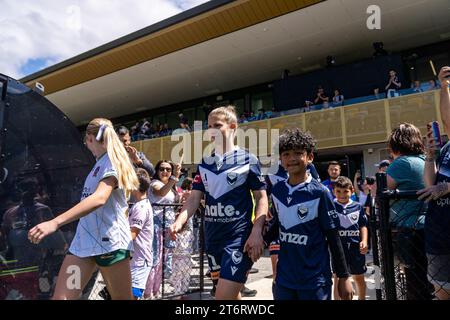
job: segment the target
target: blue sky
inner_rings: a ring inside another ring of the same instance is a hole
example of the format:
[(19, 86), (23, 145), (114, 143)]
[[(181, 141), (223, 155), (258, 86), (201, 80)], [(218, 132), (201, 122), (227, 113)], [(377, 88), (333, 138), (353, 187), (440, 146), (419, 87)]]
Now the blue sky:
[(206, 0), (61, 0), (57, 1), (51, 0), (0, 0), (0, 72), (18, 79), (87, 51), (135, 31), (141, 29), (208, 1)]

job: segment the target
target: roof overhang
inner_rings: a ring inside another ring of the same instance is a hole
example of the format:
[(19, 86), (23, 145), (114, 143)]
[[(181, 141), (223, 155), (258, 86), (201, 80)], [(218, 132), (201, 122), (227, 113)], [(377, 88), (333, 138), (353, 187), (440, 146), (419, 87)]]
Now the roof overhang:
[(450, 39), (450, 5), (448, 0), (414, 0), (402, 1), (380, 0), (375, 1), (381, 9), (381, 30), (369, 30), (365, 24), (369, 15), (366, 10), (374, 1), (301, 1), (292, 0), (286, 1), (240, 0), (236, 1), (223, 1), (216, 7), (187, 19), (59, 69), (29, 80), (27, 84), (32, 85), (35, 80), (45, 85), (48, 98), (60, 108), (78, 125), (98, 116), (112, 118), (202, 97), (278, 79), (283, 69), (290, 69), (292, 73), (306, 72), (324, 65), (326, 55), (335, 55), (340, 63), (366, 58), (372, 54), (372, 42), (383, 41), (387, 50), (398, 51)]

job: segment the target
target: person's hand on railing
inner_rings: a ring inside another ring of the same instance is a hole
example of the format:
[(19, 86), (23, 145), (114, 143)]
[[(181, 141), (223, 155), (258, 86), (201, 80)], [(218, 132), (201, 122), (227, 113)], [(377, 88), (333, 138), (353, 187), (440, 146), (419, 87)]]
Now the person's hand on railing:
[(170, 226), (168, 230), (169, 235), (170, 239), (175, 241), (177, 238), (177, 234), (180, 233), (183, 227), (183, 226), (179, 221), (175, 221), (175, 223), (174, 223)]
[(418, 199), (427, 202), (434, 200), (436, 200), (450, 193), (450, 184), (445, 182), (441, 182), (436, 185), (431, 186), (418, 191), (416, 195), (419, 195)]

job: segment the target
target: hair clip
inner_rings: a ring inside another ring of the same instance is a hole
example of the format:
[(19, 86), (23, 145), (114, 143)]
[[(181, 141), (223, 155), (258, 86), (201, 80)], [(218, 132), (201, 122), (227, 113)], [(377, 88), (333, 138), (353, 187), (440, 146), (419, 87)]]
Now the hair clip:
[(100, 127), (100, 128), (96, 137), (97, 142), (98, 141), (102, 141), (101, 140), (103, 136), (104, 130), (105, 130), (107, 126), (106, 124), (102, 124)]

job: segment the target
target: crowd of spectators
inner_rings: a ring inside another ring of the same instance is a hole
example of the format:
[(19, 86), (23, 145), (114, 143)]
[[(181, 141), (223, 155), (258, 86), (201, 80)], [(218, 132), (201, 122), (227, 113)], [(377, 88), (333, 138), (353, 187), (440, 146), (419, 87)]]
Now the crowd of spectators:
[[(305, 100), (302, 108), (279, 112), (273, 106), (270, 111), (260, 107), (255, 114), (254, 110), (241, 113), (238, 122), (245, 123), (269, 119), (296, 112), (305, 112), (338, 107), (373, 100), (398, 97), (402, 95), (418, 93), (435, 90), (440, 88), (440, 83), (435, 80), (430, 80), (425, 82), (421, 82), (417, 80), (413, 81), (410, 88), (404, 88), (395, 70), (390, 70), (387, 82), (383, 88), (375, 87), (369, 96), (349, 99), (346, 100), (343, 92), (338, 88), (333, 88), (333, 94), (329, 94), (323, 86), (319, 85), (313, 98)], [(175, 132), (180, 132), (180, 130), (191, 132), (195, 129), (183, 113), (179, 113), (179, 127), (173, 129), (166, 123), (159, 123), (153, 124), (144, 118), (130, 128), (130, 134), (132, 141), (136, 141), (161, 137), (168, 136)], [(204, 106), (203, 110), (206, 114), (211, 110), (211, 106)], [(207, 125), (205, 122), (202, 127), (203, 130), (207, 129)]]

